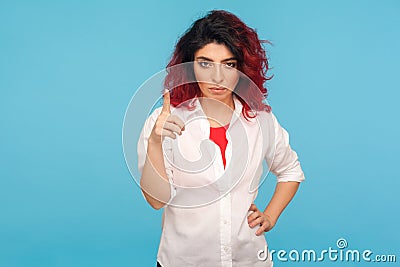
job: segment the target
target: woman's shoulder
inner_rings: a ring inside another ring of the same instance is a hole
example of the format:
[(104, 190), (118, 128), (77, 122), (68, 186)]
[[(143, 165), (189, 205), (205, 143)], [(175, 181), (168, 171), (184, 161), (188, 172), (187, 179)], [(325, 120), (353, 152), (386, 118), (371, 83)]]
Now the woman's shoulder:
[(275, 115), (271, 112), (273, 111), (260, 110), (262, 111), (250, 111), (249, 113), (250, 117), (251, 115), (250, 120), (257, 121), (271, 121), (275, 119)]

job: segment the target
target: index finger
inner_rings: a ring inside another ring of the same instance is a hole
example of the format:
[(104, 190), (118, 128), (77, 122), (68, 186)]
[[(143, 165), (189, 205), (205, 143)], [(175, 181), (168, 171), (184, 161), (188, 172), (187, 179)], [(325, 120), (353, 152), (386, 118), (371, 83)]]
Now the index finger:
[(170, 93), (168, 89), (165, 89), (163, 97), (164, 99), (163, 103), (162, 112), (167, 112), (169, 114), (171, 113), (170, 108)]

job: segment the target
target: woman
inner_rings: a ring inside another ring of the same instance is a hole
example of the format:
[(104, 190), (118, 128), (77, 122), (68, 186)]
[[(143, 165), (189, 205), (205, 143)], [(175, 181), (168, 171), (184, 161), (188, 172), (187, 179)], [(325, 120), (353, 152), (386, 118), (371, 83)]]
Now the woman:
[[(138, 143), (138, 157), (142, 191), (149, 204), (156, 209), (163, 208), (163, 230), (156, 263), (162, 267), (199, 266), (272, 266), (271, 257), (268, 257), (267, 244), (263, 233), (273, 228), (282, 212), (294, 196), (304, 176), (295, 152), (290, 148), (288, 134), (279, 124), (268, 105), (264, 103), (267, 91), (264, 85), (268, 64), (265, 52), (255, 31), (247, 26), (237, 16), (225, 11), (212, 11), (204, 17), (196, 21), (179, 40), (169, 65), (169, 71), (165, 83), (166, 88), (163, 106), (155, 110), (146, 121)], [(265, 159), (270, 170), (278, 177), (274, 195), (263, 212), (254, 203), (262, 171), (262, 164)], [(260, 252), (266, 254), (260, 261)]]

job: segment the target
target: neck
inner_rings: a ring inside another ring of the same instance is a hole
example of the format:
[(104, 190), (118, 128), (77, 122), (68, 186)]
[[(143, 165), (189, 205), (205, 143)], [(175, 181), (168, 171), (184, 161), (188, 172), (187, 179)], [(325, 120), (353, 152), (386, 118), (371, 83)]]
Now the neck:
[(232, 97), (231, 96), (230, 101), (226, 101), (222, 102), (221, 101), (210, 98), (201, 97), (199, 100), (201, 104), (203, 111), (207, 117), (210, 123), (211, 127), (216, 127), (223, 126), (227, 125), (230, 121), (235, 107), (234, 106), (234, 102)]

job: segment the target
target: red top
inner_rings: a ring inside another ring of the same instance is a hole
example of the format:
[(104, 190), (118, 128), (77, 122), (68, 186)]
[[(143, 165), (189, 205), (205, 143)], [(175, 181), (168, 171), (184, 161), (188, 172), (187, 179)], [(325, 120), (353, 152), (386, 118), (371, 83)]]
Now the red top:
[(210, 139), (220, 147), (222, 158), (224, 167), (225, 169), (226, 163), (225, 152), (228, 141), (226, 138), (226, 129), (228, 128), (229, 124), (228, 125), (219, 127), (210, 127)]

